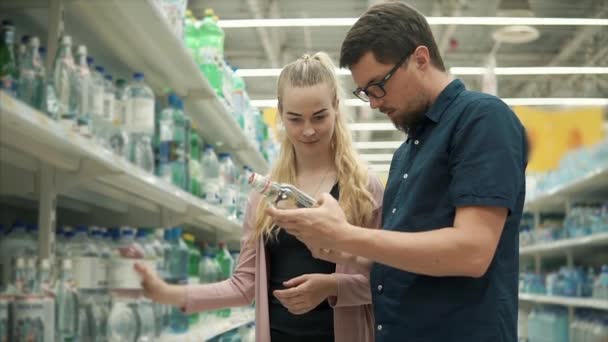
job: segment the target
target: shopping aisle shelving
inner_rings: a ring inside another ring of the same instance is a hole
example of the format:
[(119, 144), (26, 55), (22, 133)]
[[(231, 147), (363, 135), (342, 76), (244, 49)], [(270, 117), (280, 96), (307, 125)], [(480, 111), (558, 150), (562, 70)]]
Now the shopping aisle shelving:
[(595, 247), (608, 246), (608, 233), (601, 233), (577, 238), (560, 240), (551, 242), (535, 244), (530, 246), (520, 247), (520, 256), (530, 256), (539, 255), (545, 257), (557, 255), (564, 255), (565, 251), (570, 250), (583, 250), (590, 247)]
[[(90, 140), (62, 126), (48, 117), (4, 93), (0, 92), (0, 130), (2, 173), (1, 193), (26, 197), (34, 194), (35, 174), (40, 171), (39, 162), (55, 167), (54, 184), (60, 194), (88, 205), (103, 208), (123, 215), (114, 216), (118, 222), (108, 222), (111, 217), (103, 218), (107, 225), (160, 226), (169, 226), (187, 223), (193, 226), (226, 233), (238, 233), (240, 227), (237, 223), (227, 219), (221, 210), (141, 169)], [(93, 221), (96, 213), (92, 211)]]
[(577, 308), (584, 308), (591, 309), (604, 310), (608, 311), (608, 301), (592, 298), (581, 298), (569, 297), (551, 296), (543, 295), (527, 294), (523, 293), (519, 295), (520, 300), (533, 303), (540, 304), (545, 304), (558, 305)]
[(584, 199), (589, 200), (605, 198), (604, 194), (608, 193), (608, 168), (597, 168), (587, 173), (583, 176), (566, 183), (538, 193), (533, 196), (526, 199), (525, 207), (525, 211), (531, 212), (544, 211), (542, 212), (561, 211), (574, 200)]
[(228, 318), (222, 320), (216, 321), (217, 323), (211, 326), (203, 320), (193, 327), (186, 334), (171, 334), (167, 333), (162, 336), (161, 337), (159, 342), (173, 342), (179, 339), (179, 341), (192, 342), (208, 341), (230, 331), (254, 322), (254, 318), (255, 314), (253, 309), (238, 309)]
[[(130, 75), (135, 71), (144, 72), (147, 83), (157, 92), (170, 88), (184, 100), (185, 108), (205, 141), (213, 145), (221, 152), (230, 152), (240, 164), (250, 166), (257, 172), (266, 172), (267, 164), (262, 155), (247, 138), (236, 121), (220, 101), (207, 80), (182, 42), (171, 30), (167, 22), (153, 0), (130, 1), (114, 0), (102, 1), (62, 1), (66, 33), (73, 36), (76, 41), (86, 44), (93, 55), (115, 74)], [(12, 7), (48, 7), (46, 0), (43, 4), (37, 4), (31, 1), (7, 0), (3, 6)], [(32, 20), (44, 28), (48, 20), (46, 11), (38, 12), (34, 9), (28, 12)], [(54, 56), (53, 44), (55, 40), (49, 40), (49, 55)]]

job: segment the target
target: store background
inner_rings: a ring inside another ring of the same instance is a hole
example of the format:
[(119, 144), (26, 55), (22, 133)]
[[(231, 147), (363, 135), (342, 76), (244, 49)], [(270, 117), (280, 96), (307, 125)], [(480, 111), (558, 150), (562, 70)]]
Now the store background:
[[(605, 140), (608, 81), (608, 2), (601, 0), (583, 0), (576, 3), (559, 0), (446, 0), (424, 1), (408, 1), (429, 18), (447, 68), (471, 89), (495, 93), (511, 105), (526, 127), (533, 147), (528, 172), (527, 214), (520, 232), (520, 337), (532, 341), (605, 341), (608, 337), (608, 266), (608, 217), (608, 146)], [(209, 84), (197, 58), (184, 46), (182, 33), (184, 2), (178, 0), (78, 1), (0, 0), (0, 19), (11, 19), (17, 28), (16, 41), (25, 33), (36, 34), (51, 51), (62, 17), (65, 31), (77, 44), (86, 44), (90, 55), (116, 77), (129, 78), (134, 71), (144, 71), (147, 83), (154, 91), (158, 110), (168, 107), (166, 89), (176, 91), (202, 140), (198, 145), (211, 144), (217, 153), (230, 152), (238, 170), (246, 164), (258, 172), (266, 172), (272, 159), (277, 74), (281, 66), (308, 52), (325, 51), (337, 62), (341, 43), (350, 25), (328, 26), (326, 20), (311, 21), (305, 26), (264, 27), (244, 24), (239, 19), (277, 19), (352, 18), (351, 22), (376, 1), (188, 0), (187, 7), (198, 20), (204, 19), (206, 8), (213, 8), (225, 33), (223, 57), (244, 81), (251, 105), (239, 117), (231, 95), (218, 96)], [(226, 206), (215, 207), (204, 200), (150, 176), (127, 162), (103, 155), (97, 145), (87, 143), (2, 94), (0, 148), (0, 223), (9, 228), (18, 220), (41, 226), (37, 245), (43, 256), (54, 256), (53, 228), (66, 225), (121, 226), (164, 228), (180, 226), (193, 235), (200, 247), (204, 241), (213, 247), (220, 241), (227, 241), (232, 250), (238, 249), (239, 219), (226, 219)], [(392, 154), (405, 137), (380, 113), (347, 94), (345, 114), (349, 117), (357, 150), (380, 177), (385, 178)], [(446, 19), (459, 17), (580, 18), (601, 20), (587, 25), (556, 24), (519, 26), (473, 25), (469, 23), (432, 24)], [(231, 314), (204, 316), (191, 322), (188, 334), (193, 337), (250, 323), (251, 311), (236, 311)], [(355, 87), (347, 71), (341, 77), (346, 94)]]

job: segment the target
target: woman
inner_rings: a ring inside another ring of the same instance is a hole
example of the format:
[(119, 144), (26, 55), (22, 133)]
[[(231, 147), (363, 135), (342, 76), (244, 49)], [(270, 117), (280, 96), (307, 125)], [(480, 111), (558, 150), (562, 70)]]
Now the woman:
[[(149, 298), (162, 303), (180, 306), (187, 312), (192, 312), (247, 305), (256, 300), (256, 342), (294, 342), (301, 341), (330, 342), (373, 342), (373, 322), (368, 275), (347, 267), (314, 258), (306, 246), (291, 235), (276, 227), (264, 212), (268, 205), (258, 193), (250, 195), (244, 221), (244, 230), (239, 261), (232, 277), (220, 283), (183, 286), (166, 284), (151, 271), (138, 265), (137, 269), (142, 274), (145, 293)], [(280, 154), (270, 175), (272, 180), (293, 184), (315, 198), (326, 191), (338, 199), (350, 222), (373, 228), (379, 227), (383, 189), (378, 179), (368, 174), (367, 167), (360, 162), (352, 146), (351, 138), (343, 115), (339, 110), (339, 84), (330, 58), (325, 53), (318, 53), (313, 56), (306, 55), (284, 67), (278, 79), (278, 108), (284, 132)]]

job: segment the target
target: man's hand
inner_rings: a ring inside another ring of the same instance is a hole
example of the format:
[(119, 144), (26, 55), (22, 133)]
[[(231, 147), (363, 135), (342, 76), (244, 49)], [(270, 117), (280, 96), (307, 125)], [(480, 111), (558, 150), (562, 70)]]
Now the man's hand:
[(317, 207), (313, 208), (291, 209), (280, 209), (270, 208), (266, 209), (266, 213), (272, 217), (275, 224), (284, 229), (310, 247), (319, 248), (331, 248), (335, 246), (336, 239), (344, 234), (348, 234), (349, 226), (344, 213), (336, 200), (330, 194), (324, 193), (317, 200)]

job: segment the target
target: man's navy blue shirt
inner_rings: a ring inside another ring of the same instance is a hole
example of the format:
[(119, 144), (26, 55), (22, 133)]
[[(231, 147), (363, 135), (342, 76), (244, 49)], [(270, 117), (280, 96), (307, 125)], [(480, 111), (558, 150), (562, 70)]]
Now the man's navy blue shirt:
[(457, 207), (482, 206), (508, 208), (509, 213), (493, 259), (486, 273), (481, 278), (465, 277), (434, 277), (403, 271), (377, 263), (372, 267), (371, 280), (377, 342), (515, 342), (517, 338), (518, 290), (518, 228), (523, 208), (525, 193), (525, 170), (527, 163), (527, 141), (524, 128), (512, 110), (498, 98), (490, 95), (466, 90), (461, 80), (454, 80), (445, 88), (417, 126), (395, 153), (391, 164), (383, 204), (383, 229), (406, 232), (422, 232), (453, 226)]

